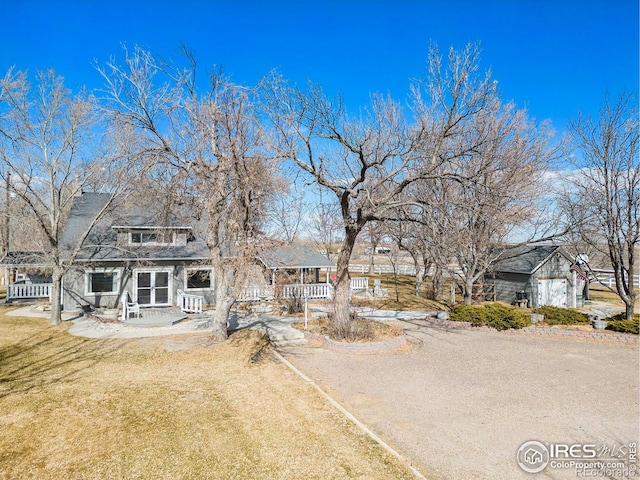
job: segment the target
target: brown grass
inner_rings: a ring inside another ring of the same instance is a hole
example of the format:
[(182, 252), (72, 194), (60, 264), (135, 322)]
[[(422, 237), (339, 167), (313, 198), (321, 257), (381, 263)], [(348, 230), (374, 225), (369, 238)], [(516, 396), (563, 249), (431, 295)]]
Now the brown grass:
[(377, 275), (369, 276), (369, 285), (372, 289), (374, 279), (381, 279), (381, 288), (388, 288), (388, 298), (374, 299), (366, 299), (354, 297), (352, 303), (355, 305), (371, 307), (380, 309), (397, 310), (408, 310), (427, 311), (445, 310), (448, 308), (444, 304), (428, 299), (425, 292), (421, 291), (419, 296), (415, 296), (415, 277), (406, 275), (398, 275), (397, 279), (398, 289), (398, 300), (396, 300), (395, 280), (392, 274)]
[[(352, 322), (354, 334), (350, 341), (359, 342), (375, 342), (382, 341), (397, 337), (403, 334), (403, 328), (398, 325), (392, 325), (370, 320), (362, 319), (357, 319)], [(334, 326), (325, 318), (311, 320), (308, 323), (308, 330), (311, 332), (328, 336), (333, 339), (340, 340), (334, 330)], [(304, 323), (297, 323), (292, 325), (295, 328), (302, 331), (305, 327)]]
[(223, 344), (213, 344), (205, 334), (125, 340), (91, 340), (69, 336), (66, 326), (48, 327), (46, 319), (6, 317), (0, 309), (0, 479), (114, 479), (285, 479), (412, 478), (408, 470), (362, 433), (281, 364), (270, 358), (263, 335), (252, 331), (239, 332)]

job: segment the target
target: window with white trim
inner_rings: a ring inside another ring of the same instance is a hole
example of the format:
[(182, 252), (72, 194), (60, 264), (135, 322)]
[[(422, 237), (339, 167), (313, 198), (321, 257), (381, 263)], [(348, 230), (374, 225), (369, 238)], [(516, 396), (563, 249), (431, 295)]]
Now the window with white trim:
[(115, 271), (96, 271), (92, 272), (88, 272), (86, 278), (86, 294), (113, 294), (117, 293), (118, 285), (118, 273)]
[(170, 231), (132, 231), (130, 234), (130, 243), (138, 245), (168, 245), (174, 243), (174, 232)]
[(212, 288), (212, 269), (187, 269), (186, 274), (186, 290), (195, 289), (208, 289)]

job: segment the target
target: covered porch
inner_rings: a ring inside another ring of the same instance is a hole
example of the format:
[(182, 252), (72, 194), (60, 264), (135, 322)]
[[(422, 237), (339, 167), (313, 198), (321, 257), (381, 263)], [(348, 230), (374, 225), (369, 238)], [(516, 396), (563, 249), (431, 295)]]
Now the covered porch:
[(46, 263), (41, 254), (34, 252), (9, 252), (2, 262), (4, 269), (4, 284), (6, 287), (6, 301), (9, 302), (19, 300), (51, 299), (52, 288), (51, 269)]

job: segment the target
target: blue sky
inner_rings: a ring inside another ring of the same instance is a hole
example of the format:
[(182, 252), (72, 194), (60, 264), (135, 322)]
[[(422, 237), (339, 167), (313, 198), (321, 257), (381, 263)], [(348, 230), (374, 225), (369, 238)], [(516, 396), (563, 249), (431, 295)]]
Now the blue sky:
[(452, 1), (404, 0), (388, 1), (206, 1), (202, 0), (154, 1), (0, 0), (0, 71), (3, 75), (10, 66), (32, 70), (53, 67), (74, 88), (82, 84), (94, 89), (102, 83), (91, 62), (105, 62), (112, 54), (122, 57), (120, 43), (138, 44), (163, 57), (177, 56), (181, 43), (192, 48), (201, 66), (222, 65), (235, 82), (253, 84), (275, 67), (286, 77), (301, 83), (310, 78), (330, 92), (341, 92), (349, 108), (356, 111), (367, 103), (371, 91), (389, 93), (401, 101), (407, 98), (410, 79), (424, 76), (428, 44), (435, 41), (443, 50), (452, 45), (459, 49), (469, 42), (481, 42), (483, 68), (491, 68), (503, 98), (524, 107), (538, 120), (551, 119), (559, 133), (565, 129), (567, 120), (582, 112), (595, 113), (606, 92), (614, 96), (624, 89), (638, 93), (638, 0), (563, 0), (511, 1), (504, 0)]

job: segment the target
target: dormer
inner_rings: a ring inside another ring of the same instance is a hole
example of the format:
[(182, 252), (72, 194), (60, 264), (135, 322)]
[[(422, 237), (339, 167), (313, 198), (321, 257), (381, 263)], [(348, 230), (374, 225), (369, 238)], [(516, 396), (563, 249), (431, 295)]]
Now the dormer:
[(192, 230), (192, 227), (173, 227), (145, 226), (128, 226), (111, 226), (117, 233), (117, 244), (122, 247), (149, 247), (186, 246)]

